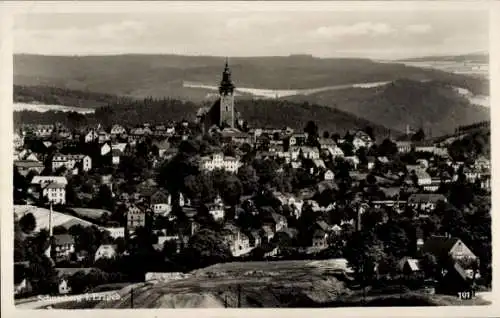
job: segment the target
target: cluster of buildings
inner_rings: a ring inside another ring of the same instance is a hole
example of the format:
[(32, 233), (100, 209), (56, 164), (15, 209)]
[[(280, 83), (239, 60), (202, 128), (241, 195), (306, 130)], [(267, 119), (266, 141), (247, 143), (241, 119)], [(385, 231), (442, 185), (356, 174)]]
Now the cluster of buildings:
[[(283, 172), (284, 167), (306, 171), (316, 181), (314, 186), (291, 193), (272, 191), (272, 198), (282, 205), (266, 214), (266, 207), (257, 208), (252, 197), (241, 197), (239, 208), (226, 206), (219, 196), (212, 202), (197, 207), (182, 193), (168, 193), (152, 179), (142, 180), (134, 193), (119, 193), (116, 186), (125, 180), (117, 180), (111, 175), (102, 176), (100, 183), (110, 185), (116, 202), (124, 207), (126, 223), (112, 231), (115, 237), (122, 237), (140, 227), (147, 227), (149, 219), (161, 216), (174, 221), (173, 208), (178, 207), (187, 216), (188, 224), (183, 231), (178, 230), (152, 229), (159, 236), (154, 248), (161, 249), (166, 241), (175, 240), (179, 250), (200, 227), (196, 217), (202, 209), (223, 225), (222, 235), (234, 256), (246, 255), (259, 246), (270, 257), (280, 255), (280, 246), (271, 244), (275, 236), (285, 236), (292, 240), (298, 237), (297, 229), (288, 226), (288, 218), (298, 219), (306, 207), (320, 214), (327, 214), (339, 208), (334, 199), (324, 202), (319, 199), (324, 191), (337, 189), (335, 170), (335, 161), (342, 157), (350, 166), (349, 175), (355, 188), (365, 184), (369, 175), (373, 177), (383, 194), (383, 198), (353, 200), (354, 216), (339, 218), (338, 223), (324, 217), (314, 224), (312, 239), (307, 251), (314, 253), (328, 248), (332, 238), (339, 234), (346, 223), (360, 228), (360, 215), (374, 209), (393, 210), (400, 214), (408, 207), (417, 211), (417, 217), (427, 217), (440, 201), (446, 202), (446, 197), (439, 192), (440, 185), (455, 181), (461, 171), (472, 184), (478, 182), (483, 189), (490, 191), (490, 160), (481, 156), (472, 163), (455, 162), (448, 155), (446, 145), (424, 142), (394, 141), (399, 153), (422, 152), (430, 154), (430, 159), (419, 159), (416, 164), (408, 164), (402, 169), (395, 169), (387, 156), (369, 156), (363, 160), (354, 154), (361, 148), (369, 149), (376, 143), (365, 131), (352, 131), (352, 139), (318, 138), (312, 147), (307, 133), (297, 132), (290, 128), (271, 129), (259, 128), (243, 129), (244, 123), (234, 105), (234, 89), (227, 61), (220, 87), (220, 98), (212, 107), (200, 109), (197, 114), (197, 123), (205, 134), (219, 134), (222, 144), (246, 145), (255, 151), (255, 157), (263, 160), (272, 159), (281, 162), (278, 173)], [(36, 198), (44, 198), (54, 204), (66, 205), (67, 178), (83, 173), (92, 174), (95, 169), (105, 165), (118, 166), (123, 156), (133, 156), (138, 145), (150, 139), (154, 149), (148, 155), (149, 162), (154, 169), (162, 162), (171, 158), (178, 152), (176, 145), (192, 137), (189, 122), (153, 126), (146, 123), (138, 127), (129, 128), (116, 124), (106, 130), (99, 126), (72, 132), (60, 124), (24, 126), (14, 134), (15, 154), (14, 165), (22, 176), (33, 175), (29, 192)], [(199, 158), (199, 171), (223, 170), (236, 174), (242, 164), (240, 146), (234, 156), (227, 156), (219, 151)], [(426, 240), (422, 248), (430, 252), (467, 255), (472, 254), (460, 240), (448, 238)], [(237, 220), (244, 212), (242, 206), (255, 215), (264, 214), (268, 216), (258, 229), (243, 229), (237, 226)], [(74, 240), (67, 236), (57, 236), (55, 249), (58, 258), (69, 257), (74, 251)], [(115, 257), (118, 253), (114, 244), (102, 244), (94, 255), (95, 260)], [(402, 267), (413, 270), (418, 267), (413, 259), (403, 260)], [(432, 250), (439, 240), (448, 242), (443, 244), (447, 248), (437, 251)], [(344, 143), (351, 143), (353, 152), (346, 155)], [(233, 220), (227, 217), (229, 210), (235, 210)], [(447, 168), (442, 168), (443, 161)], [(382, 219), (387, 220), (387, 214)]]

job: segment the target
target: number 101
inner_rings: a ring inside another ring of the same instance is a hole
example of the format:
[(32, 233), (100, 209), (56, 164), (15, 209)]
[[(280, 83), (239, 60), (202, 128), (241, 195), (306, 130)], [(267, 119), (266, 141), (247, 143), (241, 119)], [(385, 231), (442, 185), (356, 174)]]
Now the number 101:
[(459, 299), (464, 300), (468, 299), (472, 299), (474, 296), (474, 292), (472, 291), (463, 291), (465, 292), (461, 292), (457, 293)]

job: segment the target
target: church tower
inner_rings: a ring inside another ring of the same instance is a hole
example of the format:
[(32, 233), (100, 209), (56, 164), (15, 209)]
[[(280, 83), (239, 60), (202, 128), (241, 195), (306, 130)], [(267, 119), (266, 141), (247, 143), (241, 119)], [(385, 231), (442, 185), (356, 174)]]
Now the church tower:
[(231, 72), (229, 68), (227, 58), (226, 59), (225, 66), (219, 88), (220, 100), (220, 119), (219, 126), (228, 126), (234, 129), (235, 125), (234, 99), (234, 86), (231, 79)]

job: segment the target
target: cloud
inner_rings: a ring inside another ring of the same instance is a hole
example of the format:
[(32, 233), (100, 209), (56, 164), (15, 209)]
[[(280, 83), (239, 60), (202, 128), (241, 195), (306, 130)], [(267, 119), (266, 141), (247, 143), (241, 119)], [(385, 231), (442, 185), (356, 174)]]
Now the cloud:
[(63, 54), (92, 53), (96, 48), (100, 47), (103, 51), (107, 51), (115, 45), (120, 48), (123, 43), (136, 40), (145, 33), (146, 27), (144, 23), (132, 20), (126, 20), (113, 23), (107, 23), (83, 27), (72, 27), (60, 29), (21, 29), (14, 30), (14, 48), (16, 52), (45, 53), (49, 53), (53, 51)]
[(97, 27), (98, 35), (107, 38), (113, 38), (119, 36), (134, 35), (138, 35), (142, 33), (145, 29), (145, 25), (140, 22), (132, 20), (127, 21), (123, 21), (117, 24), (104, 24)]
[(410, 33), (417, 34), (423, 34), (428, 33), (432, 30), (432, 26), (428, 24), (413, 24), (415, 25), (410, 25), (405, 28), (405, 31)]
[(313, 31), (313, 36), (321, 38), (332, 38), (348, 36), (359, 36), (363, 35), (374, 36), (385, 35), (393, 33), (397, 31), (389, 25), (384, 23), (361, 22), (356, 24), (348, 25), (322, 26)]

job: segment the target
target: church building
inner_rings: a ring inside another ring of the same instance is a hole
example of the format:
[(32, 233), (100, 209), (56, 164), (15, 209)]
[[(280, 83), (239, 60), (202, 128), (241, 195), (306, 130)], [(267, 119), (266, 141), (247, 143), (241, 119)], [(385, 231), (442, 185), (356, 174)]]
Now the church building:
[(207, 132), (215, 126), (221, 130), (225, 128), (239, 128), (239, 115), (236, 111), (234, 105), (234, 95), (235, 87), (231, 79), (231, 71), (230, 71), (227, 59), (226, 60), (225, 67), (222, 75), (222, 79), (219, 86), (219, 99), (210, 107), (200, 108), (197, 113), (197, 120), (202, 126), (203, 131)]

